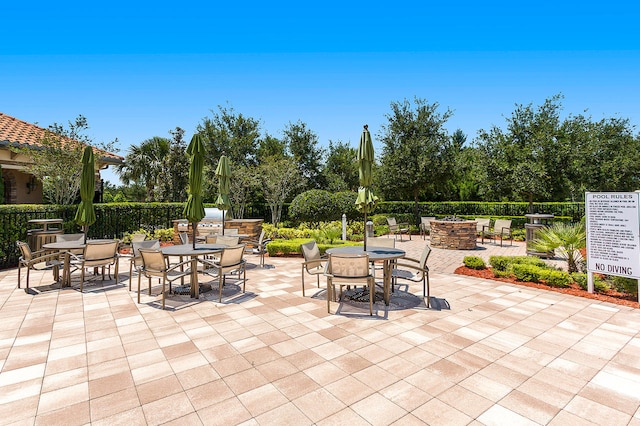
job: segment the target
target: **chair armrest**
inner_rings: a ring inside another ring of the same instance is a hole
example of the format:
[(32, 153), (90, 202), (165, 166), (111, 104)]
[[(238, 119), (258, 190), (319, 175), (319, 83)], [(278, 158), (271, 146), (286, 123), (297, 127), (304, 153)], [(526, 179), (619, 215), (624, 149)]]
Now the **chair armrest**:
[[(59, 253), (49, 253), (51, 254), (46, 254), (41, 256), (33, 257), (32, 258), (30, 262), (33, 263), (49, 262), (52, 264), (61, 264), (58, 259)], [(44, 251), (40, 251), (38, 252), (42, 252)], [(34, 253), (36, 252), (31, 252)]]
[(171, 271), (174, 270), (179, 267), (186, 265), (190, 266), (191, 262), (191, 260), (187, 260), (173, 265), (168, 268), (167, 267), (167, 271)]
[[(427, 268), (423, 268), (419, 265), (410, 264), (406, 264), (401, 262), (399, 262), (394, 265), (394, 270), (399, 268), (397, 267), (402, 267), (412, 269), (423, 272), (429, 272), (428, 266)], [(415, 262), (419, 263), (419, 260)]]

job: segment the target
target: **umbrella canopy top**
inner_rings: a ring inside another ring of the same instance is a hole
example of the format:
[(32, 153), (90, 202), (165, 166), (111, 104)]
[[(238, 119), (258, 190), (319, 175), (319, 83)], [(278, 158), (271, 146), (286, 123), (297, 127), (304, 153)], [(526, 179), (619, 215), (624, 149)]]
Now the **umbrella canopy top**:
[(205, 147), (200, 134), (194, 134), (186, 152), (191, 157), (191, 161), (189, 169), (189, 196), (183, 212), (188, 221), (193, 223), (198, 222), (205, 216), (204, 207), (202, 197), (202, 186), (204, 163)]
[(360, 139), (359, 149), (358, 150), (359, 178), (360, 187), (358, 191), (358, 196), (355, 203), (358, 209), (365, 213), (371, 212), (375, 207), (379, 198), (374, 195), (371, 187), (373, 178), (372, 168), (374, 161), (374, 150), (372, 140), (368, 129), (368, 125), (364, 125), (364, 129)]
[(228, 158), (226, 156), (222, 155), (219, 160), (216, 170), (216, 175), (218, 178), (218, 196), (216, 200), (216, 207), (221, 210), (228, 210), (231, 206), (229, 195), (230, 189), (230, 183), (231, 171)]
[(96, 222), (96, 217), (93, 205), (93, 200), (95, 192), (95, 169), (93, 148), (90, 146), (86, 146), (83, 153), (82, 162), (82, 169), (80, 191), (81, 202), (78, 206), (74, 220), (79, 226), (88, 226)]

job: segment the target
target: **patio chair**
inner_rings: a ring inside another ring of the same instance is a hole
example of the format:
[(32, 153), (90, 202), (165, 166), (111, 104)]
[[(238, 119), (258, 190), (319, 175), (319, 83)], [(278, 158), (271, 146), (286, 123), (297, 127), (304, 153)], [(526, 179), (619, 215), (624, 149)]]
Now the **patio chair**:
[(147, 235), (144, 233), (134, 233), (131, 237), (131, 242), (138, 242), (143, 241), (146, 239)]
[(81, 269), (81, 274), (80, 291), (82, 292), (85, 279), (85, 269), (92, 267), (95, 269), (102, 267), (102, 277), (103, 281), (105, 268), (114, 265), (114, 273), (116, 284), (118, 281), (118, 252), (119, 240), (110, 240), (108, 241), (87, 241), (83, 253), (81, 257), (71, 254), (71, 265)]
[(245, 244), (223, 248), (218, 260), (211, 261), (207, 259), (200, 260), (204, 266), (203, 273), (213, 276), (218, 278), (219, 288), (219, 302), (222, 302), (222, 293), (227, 274), (237, 274), (240, 281), (243, 273), (242, 283), (243, 282), (242, 292), (245, 293), (246, 281), (246, 269), (245, 267), (246, 261), (242, 258), (245, 250)]
[(151, 295), (151, 278), (156, 277), (162, 279), (162, 309), (165, 310), (166, 288), (166, 283), (169, 282), (169, 292), (171, 292), (171, 283), (176, 280), (191, 275), (190, 269), (184, 270), (184, 265), (188, 265), (192, 262), (189, 260), (170, 266), (168, 266), (165, 256), (160, 250), (156, 249), (140, 248), (138, 251), (142, 260), (142, 265), (139, 270), (138, 279), (138, 303), (140, 303), (141, 279), (142, 275), (148, 278), (148, 287), (149, 295)]
[(26, 283), (26, 288), (29, 289), (30, 270), (35, 270), (39, 271), (51, 269), (53, 274), (53, 278), (57, 281), (59, 280), (59, 270), (62, 263), (58, 260), (59, 254), (57, 253), (47, 253), (46, 250), (32, 251), (26, 242), (18, 241), (16, 243), (21, 253), (21, 256), (18, 260), (18, 288), (20, 288), (21, 278), (21, 270), (23, 266), (27, 268)]
[(476, 218), (474, 219), (477, 223), (476, 227), (478, 235), (482, 236), (481, 237), (481, 243), (484, 243), (484, 237), (489, 235), (490, 233), (490, 219), (488, 218)]
[(435, 220), (437, 218), (435, 217), (421, 217), (420, 230), (420, 235), (424, 238), (422, 239), (426, 239), (426, 235), (430, 234), (431, 225), (430, 224), (431, 220)]
[(411, 235), (408, 223), (397, 223), (395, 217), (386, 218), (389, 228), (389, 235), (393, 234), (395, 239), (395, 236), (400, 235), (402, 242), (402, 234), (408, 234), (411, 241)]
[(503, 219), (499, 219), (495, 221), (493, 229), (488, 235), (495, 241), (496, 237), (500, 237), (500, 246), (502, 246), (505, 235), (509, 238), (511, 246), (513, 240), (511, 232), (511, 220)]
[(264, 256), (267, 251), (266, 246), (272, 240), (269, 238), (265, 238), (265, 232), (266, 231), (262, 230), (258, 239), (259, 240), (252, 240), (248, 241), (251, 245), (251, 254), (255, 254), (260, 256), (260, 266), (264, 268)]
[(216, 241), (217, 244), (221, 244), (229, 246), (235, 246), (239, 244), (239, 238), (238, 236), (228, 235), (218, 235)]
[(427, 263), (431, 250), (430, 246), (426, 245), (419, 260), (407, 257), (401, 258), (393, 265), (392, 274), (392, 292), (398, 279), (408, 280), (414, 282), (422, 282), (423, 286), (423, 295), (426, 299), (426, 306), (430, 308), (429, 269)]
[(335, 298), (335, 285), (337, 282), (340, 286), (340, 294), (338, 301), (342, 300), (342, 288), (346, 285), (360, 285), (364, 284), (368, 286), (370, 315), (372, 315), (373, 300), (375, 299), (375, 279), (370, 267), (369, 255), (365, 254), (364, 255), (344, 254), (331, 254), (328, 259), (326, 266), (325, 275), (327, 279), (327, 307), (329, 314), (331, 300)]
[(315, 240), (313, 240), (300, 246), (304, 257), (304, 261), (302, 264), (302, 290), (303, 298), (305, 295), (305, 281), (304, 283), (305, 272), (311, 275), (316, 275), (318, 289), (319, 287), (319, 281), (320, 275), (324, 274), (325, 264), (327, 260), (327, 256), (322, 256)]
[(151, 249), (160, 250), (160, 243), (158, 239), (154, 240), (146, 240), (142, 241), (132, 242), (131, 247), (130, 265), (129, 278), (129, 292), (132, 288), (132, 273), (134, 268), (139, 275), (139, 270), (142, 266), (142, 258), (139, 252), (140, 249)]
[(179, 233), (180, 243), (184, 245), (189, 243), (189, 237), (187, 232), (181, 232)]
[(217, 235), (215, 234), (210, 234), (205, 236), (205, 243), (208, 244), (216, 244), (217, 242)]

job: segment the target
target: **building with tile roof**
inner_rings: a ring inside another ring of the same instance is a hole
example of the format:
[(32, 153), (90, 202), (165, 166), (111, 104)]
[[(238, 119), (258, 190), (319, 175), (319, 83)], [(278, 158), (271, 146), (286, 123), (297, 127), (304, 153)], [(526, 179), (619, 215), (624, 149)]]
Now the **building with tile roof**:
[[(2, 169), (2, 178), (4, 182), (4, 198), (6, 204), (35, 204), (42, 203), (43, 199), (42, 184), (32, 175), (27, 172), (26, 168), (32, 161), (28, 156), (12, 151), (10, 147), (25, 146), (34, 149), (42, 149), (41, 141), (46, 135), (47, 130), (40, 127), (15, 118), (0, 112), (0, 165)], [(98, 168), (96, 175), (96, 201), (101, 200), (100, 170), (106, 169), (110, 165), (122, 164), (124, 158), (115, 154), (94, 148), (96, 164)]]

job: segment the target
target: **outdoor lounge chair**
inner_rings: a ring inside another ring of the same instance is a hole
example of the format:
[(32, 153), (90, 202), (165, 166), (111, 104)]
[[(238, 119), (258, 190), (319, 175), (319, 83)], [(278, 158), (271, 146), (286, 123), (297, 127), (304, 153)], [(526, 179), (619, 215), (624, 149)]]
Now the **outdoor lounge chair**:
[(246, 285), (246, 269), (245, 267), (246, 261), (242, 258), (245, 250), (245, 244), (235, 246), (227, 247), (223, 249), (219, 256), (219, 260), (212, 261), (205, 259), (201, 260), (204, 266), (203, 274), (204, 273), (218, 278), (219, 288), (219, 302), (222, 302), (222, 293), (225, 282), (226, 275), (233, 274), (237, 274), (239, 281), (241, 278), (241, 274), (243, 274), (242, 281), (243, 282), (242, 291), (244, 294)]
[(53, 277), (57, 282), (59, 279), (59, 270), (62, 263), (58, 260), (59, 254), (57, 253), (51, 253), (47, 254), (45, 250), (33, 251), (33, 253), (27, 243), (18, 240), (16, 243), (21, 253), (21, 256), (18, 261), (18, 288), (22, 288), (20, 286), (21, 279), (20, 277), (22, 268), (24, 265), (27, 269), (26, 282), (26, 287), (28, 290), (29, 286), (30, 270), (36, 270), (38, 271), (52, 269)]
[(162, 309), (165, 309), (166, 289), (166, 283), (169, 282), (169, 292), (171, 292), (171, 283), (176, 280), (191, 275), (190, 268), (184, 269), (184, 265), (190, 265), (191, 259), (171, 266), (168, 266), (165, 256), (159, 249), (149, 249), (141, 248), (138, 250), (143, 263), (139, 270), (138, 279), (138, 303), (140, 303), (141, 277), (143, 275), (148, 278), (149, 286), (149, 295), (151, 295), (151, 278), (156, 277), (162, 279)]
[(476, 218), (475, 220), (477, 223), (476, 227), (477, 229), (477, 234), (481, 236), (481, 243), (484, 243), (484, 237), (489, 235), (490, 233), (490, 219), (488, 218)]
[(301, 249), (304, 257), (304, 261), (302, 264), (302, 290), (303, 298), (305, 295), (305, 285), (304, 280), (305, 272), (311, 275), (316, 275), (318, 289), (319, 287), (319, 281), (320, 275), (324, 274), (325, 263), (327, 260), (326, 256), (322, 256), (315, 240), (301, 245)]
[(411, 241), (410, 227), (408, 223), (397, 223), (395, 217), (386, 218), (389, 228), (389, 235), (393, 234), (395, 239), (395, 235), (400, 235), (402, 242), (402, 234), (408, 234)]
[(437, 218), (433, 217), (421, 217), (420, 230), (420, 234), (425, 240), (426, 236), (426, 235), (430, 234), (431, 225), (430, 224), (431, 220), (435, 220)]
[(362, 255), (346, 254), (330, 254), (326, 265), (325, 274), (327, 281), (327, 307), (329, 314), (331, 300), (335, 298), (335, 285), (337, 282), (340, 286), (340, 294), (338, 301), (342, 300), (342, 287), (346, 285), (367, 285), (369, 293), (369, 301), (370, 315), (372, 315), (372, 308), (375, 297), (375, 277), (371, 271), (369, 257), (367, 254)]
[(401, 258), (393, 265), (392, 274), (392, 287), (394, 287), (398, 279), (408, 280), (414, 282), (423, 282), (423, 296), (426, 301), (426, 306), (430, 307), (429, 273), (429, 269), (427, 263), (431, 250), (430, 246), (426, 245), (419, 260), (407, 257)]

